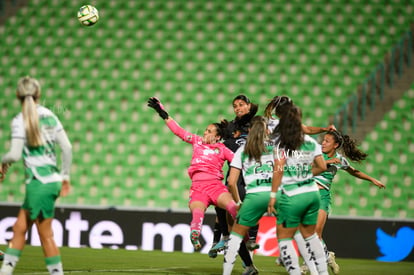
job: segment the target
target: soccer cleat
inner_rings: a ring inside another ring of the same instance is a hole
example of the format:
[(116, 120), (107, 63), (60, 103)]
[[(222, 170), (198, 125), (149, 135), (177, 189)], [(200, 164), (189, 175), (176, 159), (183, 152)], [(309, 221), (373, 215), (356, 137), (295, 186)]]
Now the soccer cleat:
[(309, 270), (308, 266), (305, 264), (303, 264), (300, 268), (301, 275), (305, 275), (308, 274)]
[(249, 240), (246, 242), (246, 246), (248, 250), (252, 251), (256, 249), (260, 248), (260, 245), (254, 241), (253, 240)]
[(331, 251), (329, 251), (328, 254), (328, 265), (334, 274), (339, 274), (340, 270), (340, 268), (338, 264), (336, 263), (335, 258), (335, 253)]
[(214, 251), (219, 252), (224, 250), (226, 246), (228, 239), (223, 239), (221, 240), (215, 245), (210, 249), (210, 251)]
[(200, 231), (196, 230), (192, 230), (190, 235), (191, 243), (192, 243), (195, 250), (196, 251), (200, 250), (201, 249), (201, 245), (199, 241), (200, 233)]
[(212, 246), (208, 253), (208, 256), (211, 258), (216, 258), (218, 254), (217, 252), (218, 251), (213, 249), (217, 243), (215, 242), (213, 242)]
[(243, 271), (242, 275), (255, 275), (259, 274), (259, 272), (255, 266), (253, 265), (245, 267), (244, 271)]

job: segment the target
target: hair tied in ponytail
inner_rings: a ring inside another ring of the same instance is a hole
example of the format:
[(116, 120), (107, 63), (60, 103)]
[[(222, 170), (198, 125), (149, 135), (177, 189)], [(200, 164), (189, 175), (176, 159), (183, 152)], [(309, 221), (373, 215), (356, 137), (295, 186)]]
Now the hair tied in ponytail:
[(292, 99), (290, 97), (286, 96), (275, 96), (272, 101), (273, 101), (273, 109), (276, 115), (279, 113), (278, 110), (278, 108), (283, 106), (287, 104), (292, 105), (293, 103)]
[(339, 131), (335, 130), (331, 130), (333, 131), (329, 131), (328, 134), (330, 134), (336, 137), (336, 141), (337, 139), (339, 144), (338, 146), (339, 147), (335, 149), (339, 149), (343, 146), (344, 142), (344, 139), (342, 135)]

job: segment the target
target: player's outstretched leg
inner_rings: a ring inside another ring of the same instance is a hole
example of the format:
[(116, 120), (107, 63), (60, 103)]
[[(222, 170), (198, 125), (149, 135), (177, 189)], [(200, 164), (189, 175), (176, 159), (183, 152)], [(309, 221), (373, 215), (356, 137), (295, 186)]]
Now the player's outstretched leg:
[[(201, 249), (201, 244), (199, 240), (201, 233), (201, 227), (203, 223), (205, 213), (205, 209), (195, 206), (192, 210), (192, 219), (190, 225), (190, 231), (191, 229), (190, 235), (190, 239), (196, 252), (197, 251)], [(194, 203), (195, 204), (198, 202)]]
[(199, 240), (200, 235), (200, 231), (196, 230), (192, 230), (190, 234), (191, 243), (192, 243), (195, 250), (197, 251), (201, 249), (201, 244)]

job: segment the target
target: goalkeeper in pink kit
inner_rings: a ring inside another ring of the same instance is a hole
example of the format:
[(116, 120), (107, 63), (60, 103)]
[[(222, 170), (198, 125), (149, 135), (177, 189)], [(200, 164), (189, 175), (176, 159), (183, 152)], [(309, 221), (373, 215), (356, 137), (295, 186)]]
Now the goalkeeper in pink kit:
[(148, 106), (154, 108), (172, 132), (186, 142), (192, 144), (193, 148), (192, 160), (187, 172), (192, 182), (190, 190), (189, 207), (192, 214), (191, 229), (190, 239), (196, 251), (202, 248), (199, 239), (206, 209), (212, 204), (228, 211), (234, 219), (236, 215), (237, 206), (227, 188), (222, 181), (224, 177), (222, 169), (225, 161), (231, 162), (233, 158), (233, 152), (220, 142), (224, 131), (226, 127), (226, 122), (208, 124), (203, 136), (199, 136), (188, 132), (179, 126), (176, 121), (170, 117), (159, 100), (152, 96), (148, 101)]

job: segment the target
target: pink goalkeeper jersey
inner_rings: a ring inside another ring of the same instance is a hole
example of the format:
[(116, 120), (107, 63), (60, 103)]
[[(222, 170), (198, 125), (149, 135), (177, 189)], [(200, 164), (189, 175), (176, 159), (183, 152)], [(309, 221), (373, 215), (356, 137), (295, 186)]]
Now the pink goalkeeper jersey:
[(193, 180), (194, 175), (200, 171), (204, 178), (197, 178), (197, 180), (205, 180), (212, 179), (221, 180), (224, 178), (222, 169), (225, 161), (231, 162), (235, 154), (222, 143), (208, 144), (204, 144), (202, 141), (202, 137), (196, 135), (188, 132), (182, 128), (173, 119), (167, 123), (167, 125), (172, 132), (186, 142), (192, 144), (193, 147), (193, 151), (191, 163), (188, 169), (188, 173), (191, 179)]

